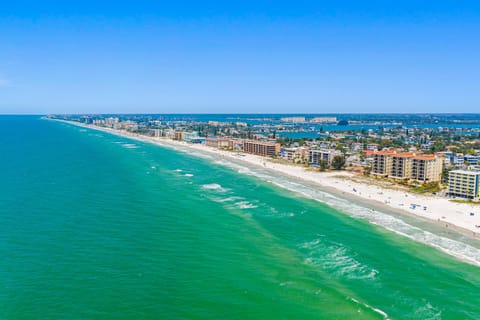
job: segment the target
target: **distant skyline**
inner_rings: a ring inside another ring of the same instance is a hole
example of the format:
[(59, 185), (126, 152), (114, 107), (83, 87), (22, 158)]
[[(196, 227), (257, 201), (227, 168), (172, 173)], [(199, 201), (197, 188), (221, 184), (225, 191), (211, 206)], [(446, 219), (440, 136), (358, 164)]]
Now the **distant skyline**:
[(174, 1), (170, 3), (146, 1), (137, 1), (129, 3), (82, 1), (74, 4), (63, 1), (18, 1), (3, 3), (0, 12), (0, 113), (29, 114), (68, 113), (386, 113), (478, 113), (480, 104), (480, 41), (480, 1), (355, 1)]

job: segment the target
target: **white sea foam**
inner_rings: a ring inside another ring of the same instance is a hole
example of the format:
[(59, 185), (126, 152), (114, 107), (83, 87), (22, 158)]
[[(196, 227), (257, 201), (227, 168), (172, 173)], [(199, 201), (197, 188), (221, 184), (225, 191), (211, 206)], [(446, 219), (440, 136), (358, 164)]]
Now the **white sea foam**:
[(193, 177), (193, 174), (190, 174), (188, 173), (183, 176), (189, 177)]
[(214, 183), (212, 184), (206, 184), (202, 186), (205, 189), (221, 189), (221, 185)]
[(122, 147), (129, 149), (134, 149), (138, 148), (138, 146), (134, 144), (127, 143), (123, 143), (125, 144), (122, 144)]
[(223, 192), (227, 191), (227, 189), (223, 188), (220, 184), (214, 183), (210, 184), (206, 184), (202, 185), (202, 187), (203, 189), (212, 190)]
[(319, 266), (324, 269), (328, 270), (338, 277), (341, 278), (368, 280), (374, 280), (379, 273), (376, 269), (372, 268), (367, 265), (360, 262), (354, 258), (355, 254), (345, 247), (339, 244), (323, 243), (320, 238), (315, 240), (301, 244), (300, 247), (306, 250), (307, 257), (305, 260), (306, 263)]
[(200, 152), (193, 151), (190, 149), (185, 149), (181, 151), (197, 157), (205, 159), (213, 160), (214, 158), (210, 155)]
[[(262, 210), (262, 215), (266, 217), (273, 218), (283, 219), (284, 218), (291, 218), (296, 216), (296, 213), (292, 212), (285, 211), (281, 211), (277, 210), (277, 208), (269, 206), (267, 210)], [(300, 214), (303, 214), (303, 212), (300, 212)]]
[(433, 307), (429, 302), (426, 302), (426, 303), (418, 308), (415, 312), (415, 316), (421, 319), (438, 320), (442, 319), (442, 311), (437, 308)]
[(238, 168), (238, 173), (249, 175), (252, 175), (253, 173), (250, 169), (246, 168), (240, 168), (239, 170)]
[(230, 202), (243, 199), (242, 197), (232, 196), (231, 197), (216, 199), (212, 199), (216, 202), (221, 203)]
[(240, 209), (251, 209), (259, 207), (247, 201), (241, 201), (234, 204)]
[(214, 162), (215, 164), (219, 164), (224, 166), (229, 164), (229, 161), (223, 160), (215, 160)]
[(289, 286), (293, 284), (295, 282), (289, 281), (285, 281), (287, 282), (283, 282), (279, 283), (279, 286), (283, 287), (285, 286)]
[(173, 171), (177, 172), (181, 172), (184, 170), (180, 169), (176, 169)]
[(367, 308), (379, 314), (386, 320), (390, 319), (387, 313), (382, 310), (378, 308), (373, 307), (368, 304), (360, 302), (360, 301), (354, 298), (350, 298), (351, 301), (356, 303), (357, 304), (362, 305)]

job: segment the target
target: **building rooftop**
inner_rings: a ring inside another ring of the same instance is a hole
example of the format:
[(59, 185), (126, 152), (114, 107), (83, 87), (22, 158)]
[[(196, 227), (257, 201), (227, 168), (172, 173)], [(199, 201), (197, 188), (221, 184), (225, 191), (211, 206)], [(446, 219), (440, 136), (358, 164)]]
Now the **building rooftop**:
[(414, 156), (413, 159), (418, 160), (423, 160), (427, 161), (430, 160), (434, 160), (438, 158), (434, 155), (417, 155), (419, 156)]
[(460, 170), (453, 170), (449, 172), (452, 173), (457, 173), (471, 175), (480, 175), (480, 171), (472, 170), (458, 169)]

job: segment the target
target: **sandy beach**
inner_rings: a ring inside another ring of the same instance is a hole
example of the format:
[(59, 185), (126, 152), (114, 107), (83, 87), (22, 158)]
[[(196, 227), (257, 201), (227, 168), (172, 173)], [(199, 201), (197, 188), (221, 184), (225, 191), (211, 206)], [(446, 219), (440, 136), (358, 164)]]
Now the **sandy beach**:
[(256, 166), (271, 170), (278, 173), (313, 183), (322, 187), (332, 188), (345, 196), (350, 196), (393, 209), (397, 212), (403, 212), (411, 216), (415, 216), (442, 226), (446, 228), (453, 228), (469, 236), (480, 237), (480, 205), (453, 202), (448, 199), (438, 196), (417, 194), (399, 189), (387, 188), (370, 184), (355, 178), (353, 173), (342, 171), (319, 172), (308, 170), (304, 167), (279, 163), (266, 158), (255, 155), (225, 151), (198, 144), (190, 144), (169, 139), (163, 138), (149, 137), (124, 131), (65, 121), (65, 122), (76, 125), (107, 132), (149, 143), (182, 147), (209, 153), (217, 156), (247, 163)]

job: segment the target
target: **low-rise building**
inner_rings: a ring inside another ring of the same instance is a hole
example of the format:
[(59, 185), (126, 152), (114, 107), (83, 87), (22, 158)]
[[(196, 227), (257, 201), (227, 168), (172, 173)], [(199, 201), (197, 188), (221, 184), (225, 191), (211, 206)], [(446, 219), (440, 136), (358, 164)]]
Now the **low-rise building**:
[(295, 155), (297, 148), (282, 148), (280, 151), (279, 155), (280, 157), (281, 158), (288, 161), (293, 161), (295, 157)]
[(476, 165), (480, 164), (480, 156), (478, 155), (465, 155), (464, 158), (464, 162), (469, 164), (470, 165)]
[(184, 142), (195, 143), (201, 143), (200, 140), (204, 140), (202, 139), (198, 139), (200, 138), (199, 135), (197, 131), (192, 131), (194, 132), (184, 132), (183, 136), (183, 140)]
[(282, 148), (280, 151), (279, 156), (283, 159), (289, 161), (296, 162), (294, 163), (302, 162), (307, 158), (308, 148), (302, 147), (296, 147), (292, 148)]
[(314, 165), (318, 165), (322, 162), (320, 161), (326, 161), (329, 166), (332, 162), (334, 157), (337, 156), (342, 156), (343, 154), (339, 150), (331, 149), (310, 149), (308, 153), (308, 160), (309, 164)]

